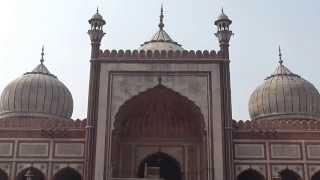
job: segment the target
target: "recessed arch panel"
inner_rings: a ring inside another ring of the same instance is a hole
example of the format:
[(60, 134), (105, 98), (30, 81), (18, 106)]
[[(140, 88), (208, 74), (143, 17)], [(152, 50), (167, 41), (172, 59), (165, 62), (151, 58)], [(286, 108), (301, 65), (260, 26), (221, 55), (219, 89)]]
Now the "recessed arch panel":
[(159, 83), (158, 85), (139, 94), (126, 101), (119, 109), (118, 113), (116, 115), (116, 120), (114, 123), (115, 131), (122, 137), (139, 137), (160, 138), (177, 137), (175, 138), (201, 137), (205, 127), (203, 115), (202, 115), (199, 107), (193, 102), (186, 97)]

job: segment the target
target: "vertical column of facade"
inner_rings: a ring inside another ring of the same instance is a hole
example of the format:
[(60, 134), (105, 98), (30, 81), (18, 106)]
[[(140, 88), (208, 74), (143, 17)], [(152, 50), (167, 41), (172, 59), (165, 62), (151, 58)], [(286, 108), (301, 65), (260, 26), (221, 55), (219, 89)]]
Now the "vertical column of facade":
[(86, 142), (85, 153), (84, 177), (85, 180), (93, 180), (94, 174), (95, 155), (96, 139), (97, 128), (98, 108), (99, 87), (100, 71), (100, 63), (98, 63), (94, 61), (91, 62), (90, 75), (89, 91), (88, 106), (88, 111), (87, 120), (85, 142)]
[(231, 98), (230, 77), (229, 59), (225, 63), (221, 64), (221, 92), (222, 116), (224, 133), (223, 136), (224, 148), (223, 146), (224, 154), (224, 161), (225, 159), (224, 167), (224, 171), (225, 179), (228, 180), (234, 180), (234, 176), (233, 157), (232, 134), (232, 117)]

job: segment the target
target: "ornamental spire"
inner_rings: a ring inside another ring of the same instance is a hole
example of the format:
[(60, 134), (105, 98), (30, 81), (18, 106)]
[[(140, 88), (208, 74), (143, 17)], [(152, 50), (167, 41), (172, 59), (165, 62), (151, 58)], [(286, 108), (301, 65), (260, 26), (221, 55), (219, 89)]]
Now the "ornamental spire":
[(279, 64), (282, 65), (283, 64), (282, 55), (281, 48), (279, 44)]
[(42, 47), (41, 56), (40, 63), (43, 64), (44, 60), (44, 44)]
[(160, 21), (159, 26), (160, 30), (163, 30), (164, 25), (163, 20), (164, 17), (163, 12), (163, 4), (161, 4), (161, 8), (160, 17)]

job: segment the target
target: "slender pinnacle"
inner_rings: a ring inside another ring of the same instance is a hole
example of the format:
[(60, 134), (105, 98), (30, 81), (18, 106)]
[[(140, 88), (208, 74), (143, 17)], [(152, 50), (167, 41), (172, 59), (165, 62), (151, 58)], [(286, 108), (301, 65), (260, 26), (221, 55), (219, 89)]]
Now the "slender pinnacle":
[(163, 12), (163, 3), (161, 6), (160, 20), (159, 26), (160, 30), (163, 30), (164, 25), (163, 20), (164, 17)]
[(43, 64), (44, 60), (44, 44), (42, 47), (41, 56), (40, 63)]
[(279, 44), (279, 64), (282, 65), (283, 64), (282, 55), (281, 48)]

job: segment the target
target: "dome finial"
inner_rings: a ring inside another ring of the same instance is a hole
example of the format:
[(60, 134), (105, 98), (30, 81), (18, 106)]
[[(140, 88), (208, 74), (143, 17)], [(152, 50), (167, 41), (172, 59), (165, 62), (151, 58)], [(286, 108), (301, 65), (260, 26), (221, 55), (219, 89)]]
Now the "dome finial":
[(279, 44), (279, 64), (282, 65), (283, 64), (282, 55), (281, 48)]
[(44, 60), (44, 44), (42, 47), (41, 56), (40, 63), (43, 64)]
[(99, 14), (99, 7), (97, 5), (96, 13)]
[(163, 12), (163, 4), (161, 4), (161, 8), (160, 17), (160, 21), (159, 26), (160, 30), (163, 30), (164, 25), (163, 20), (164, 17)]

